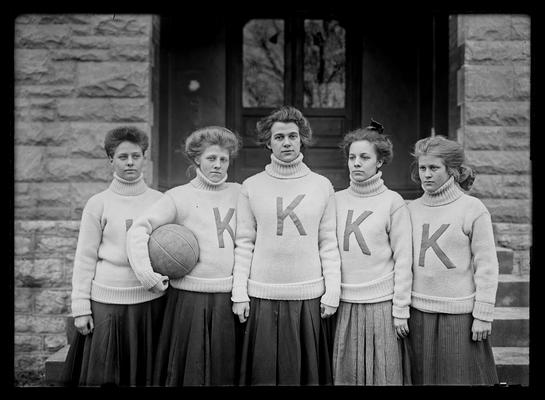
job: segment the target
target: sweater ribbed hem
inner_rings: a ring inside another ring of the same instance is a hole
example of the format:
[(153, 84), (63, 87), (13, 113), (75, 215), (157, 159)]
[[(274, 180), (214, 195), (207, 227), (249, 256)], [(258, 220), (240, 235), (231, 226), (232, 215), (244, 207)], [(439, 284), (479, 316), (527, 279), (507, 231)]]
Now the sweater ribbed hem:
[(475, 302), (472, 314), (473, 317), (484, 321), (493, 322), (494, 316), (493, 317), (495, 305), (493, 304), (476, 301)]
[(204, 190), (215, 191), (220, 191), (226, 189), (227, 185), (225, 183), (227, 179), (227, 173), (219, 182), (214, 182), (207, 178), (202, 172), (200, 168), (196, 168), (196, 177), (192, 180), (190, 182), (195, 188)]
[(101, 284), (95, 281), (92, 281), (91, 290), (91, 299), (100, 303), (113, 304), (136, 304), (146, 302), (160, 297), (165, 294), (165, 292), (159, 293), (155, 293), (148, 290), (141, 286), (133, 287), (112, 287)]
[(280, 160), (273, 154), (271, 154), (271, 163), (265, 166), (265, 171), (271, 176), (281, 179), (290, 179), (299, 178), (307, 175), (311, 170), (302, 162), (304, 154), (300, 153), (297, 158), (290, 162), (284, 162)]
[(170, 280), (170, 285), (174, 288), (182, 290), (197, 292), (216, 293), (224, 293), (231, 292), (232, 288), (232, 282), (233, 278), (232, 276), (221, 278), (201, 278), (189, 276), (186, 276), (180, 279), (174, 279)]
[(383, 180), (381, 178), (383, 172), (379, 171), (376, 174), (362, 182), (356, 182), (350, 175), (350, 181), (349, 192), (353, 195), (359, 197), (371, 197), (379, 194), (387, 190), (387, 188), (384, 184)]
[(137, 196), (142, 194), (149, 188), (143, 179), (143, 174), (133, 181), (128, 181), (121, 178), (115, 173), (113, 175), (113, 179), (109, 187), (110, 190), (117, 194), (124, 196)]
[(310, 281), (284, 284), (275, 284), (258, 282), (248, 279), (248, 296), (265, 299), (278, 300), (304, 300), (317, 298), (321, 296), (325, 293), (325, 285), (323, 277), (318, 279)]
[(418, 293), (412, 292), (411, 306), (421, 311), (426, 312), (453, 314), (461, 314), (470, 313), (473, 311), (475, 300), (475, 293), (469, 296), (456, 298), (452, 298), (429, 296)]
[(463, 195), (462, 191), (455, 182), (453, 177), (451, 176), (443, 185), (433, 192), (429, 192), (424, 191), (424, 193), (421, 198), (424, 205), (433, 207), (445, 205), (451, 203), (459, 198)]
[(386, 275), (372, 281), (358, 284), (353, 284), (341, 283), (341, 292), (340, 299), (345, 302), (360, 303), (374, 303), (384, 301), (393, 298), (394, 288), (394, 272), (392, 271)]

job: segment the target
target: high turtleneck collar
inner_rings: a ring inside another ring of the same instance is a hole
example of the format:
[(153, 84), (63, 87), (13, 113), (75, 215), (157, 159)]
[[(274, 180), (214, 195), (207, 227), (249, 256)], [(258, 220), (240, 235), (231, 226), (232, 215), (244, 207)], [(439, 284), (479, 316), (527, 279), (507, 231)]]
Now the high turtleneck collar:
[(114, 178), (108, 188), (117, 194), (125, 196), (136, 196), (141, 194), (145, 192), (148, 187), (145, 182), (142, 174), (136, 179), (132, 181), (128, 181), (119, 177), (114, 171), (113, 178)]
[(270, 175), (276, 178), (285, 179), (290, 179), (299, 178), (307, 175), (310, 171), (306, 164), (302, 162), (303, 158), (303, 154), (301, 152), (298, 157), (290, 162), (284, 162), (279, 159), (273, 154), (271, 152), (271, 163), (265, 166), (265, 171)]
[(202, 172), (200, 168), (196, 168), (196, 176), (192, 181), (191, 179), (191, 184), (196, 188), (204, 190), (215, 191), (219, 191), (224, 189), (228, 186), (225, 183), (227, 179), (227, 174), (218, 182), (214, 182), (207, 178)]
[(428, 192), (424, 191), (422, 198), (422, 204), (429, 206), (439, 206), (451, 203), (459, 198), (463, 195), (462, 191), (455, 182), (452, 175), (443, 185), (433, 192)]
[(349, 189), (352, 194), (356, 196), (363, 197), (369, 197), (377, 195), (387, 190), (387, 188), (384, 184), (383, 180), (381, 178), (383, 172), (379, 171), (376, 174), (365, 180), (361, 182), (356, 182), (350, 175), (350, 184)]

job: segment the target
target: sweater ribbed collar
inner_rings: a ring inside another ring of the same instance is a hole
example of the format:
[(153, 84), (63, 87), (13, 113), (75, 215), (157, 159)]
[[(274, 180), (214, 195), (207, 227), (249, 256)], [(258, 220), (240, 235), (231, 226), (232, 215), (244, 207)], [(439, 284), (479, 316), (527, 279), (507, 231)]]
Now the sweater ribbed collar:
[(114, 172), (112, 181), (109, 187), (114, 193), (124, 196), (136, 196), (144, 193), (148, 188), (148, 187), (143, 178), (143, 173), (136, 179), (132, 181), (128, 181), (120, 177)]
[(462, 191), (455, 182), (452, 175), (443, 185), (433, 192), (428, 192), (424, 191), (424, 193), (421, 198), (424, 205), (431, 206), (439, 206), (451, 203), (459, 198), (463, 195)]
[(227, 179), (227, 174), (218, 182), (214, 182), (207, 178), (202, 172), (200, 168), (196, 168), (196, 177), (190, 181), (193, 186), (198, 189), (212, 191), (219, 191), (228, 187), (225, 183)]
[(306, 164), (302, 162), (303, 158), (303, 154), (301, 152), (298, 157), (290, 162), (284, 162), (279, 159), (273, 154), (271, 152), (271, 163), (265, 166), (265, 171), (270, 175), (276, 178), (285, 179), (290, 179), (299, 178), (304, 176), (308, 174), (310, 170)]
[(382, 173), (380, 170), (375, 175), (361, 182), (356, 182), (350, 175), (350, 184), (349, 189), (350, 193), (356, 196), (361, 197), (369, 197), (377, 195), (387, 190), (387, 188), (384, 184), (383, 180), (381, 179)]

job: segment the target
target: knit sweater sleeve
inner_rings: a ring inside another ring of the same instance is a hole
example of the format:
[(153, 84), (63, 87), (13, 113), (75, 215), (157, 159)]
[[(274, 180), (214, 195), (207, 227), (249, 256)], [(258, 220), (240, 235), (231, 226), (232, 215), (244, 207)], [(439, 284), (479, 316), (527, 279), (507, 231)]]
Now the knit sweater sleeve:
[(173, 200), (169, 194), (165, 193), (160, 199), (153, 204), (150, 208), (134, 221), (127, 233), (127, 253), (130, 265), (134, 271), (137, 278), (142, 284), (148, 290), (157, 285), (163, 289), (167, 288), (161, 283), (169, 278), (153, 271), (149, 255), (148, 244), (149, 238), (153, 230), (162, 225), (175, 222), (177, 214), (177, 209)]
[(238, 197), (237, 208), (237, 221), (233, 275), (232, 302), (242, 302), (249, 301), (247, 290), (247, 285), (257, 233), (256, 229), (256, 220), (251, 208), (246, 187), (243, 185)]
[(78, 239), (74, 261), (72, 280), (71, 304), (72, 316), (75, 317), (92, 314), (90, 301), (92, 281), (94, 277), (98, 260), (98, 253), (99, 247), (102, 241), (102, 228), (101, 224), (102, 204), (96, 197), (89, 200), (83, 210), (80, 226)]
[(390, 231), (389, 233), (390, 243), (393, 253), (394, 267), (394, 293), (393, 300), (392, 315), (397, 318), (409, 318), (409, 307), (411, 300), (412, 276), (412, 228), (410, 216), (408, 208), (405, 204), (404, 200), (400, 197), (393, 205), (393, 213), (391, 214)]
[(324, 213), (320, 222), (318, 236), (319, 252), (325, 284), (325, 292), (321, 298), (321, 303), (334, 307), (338, 307), (339, 303), (341, 287), (341, 262), (337, 239), (336, 226), (336, 209), (334, 189), (329, 182), (329, 192), (328, 201)]
[(474, 306), (472, 314), (475, 318), (490, 322), (493, 321), (493, 314), (498, 283), (499, 268), (493, 231), (491, 217), (488, 211), (484, 211), (473, 221), (471, 233), (471, 251), (473, 259), (474, 276), (474, 280), (476, 288), (476, 294)]

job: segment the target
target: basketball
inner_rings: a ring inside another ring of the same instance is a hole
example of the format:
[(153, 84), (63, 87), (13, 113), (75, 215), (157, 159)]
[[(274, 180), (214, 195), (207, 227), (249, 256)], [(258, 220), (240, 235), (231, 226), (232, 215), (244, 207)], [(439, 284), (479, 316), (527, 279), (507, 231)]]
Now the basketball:
[(153, 230), (149, 239), (148, 246), (150, 259), (153, 270), (172, 279), (176, 279), (181, 278), (190, 272), (196, 265), (199, 257), (199, 246), (195, 235), (187, 228), (181, 225), (175, 224), (166, 224)]

